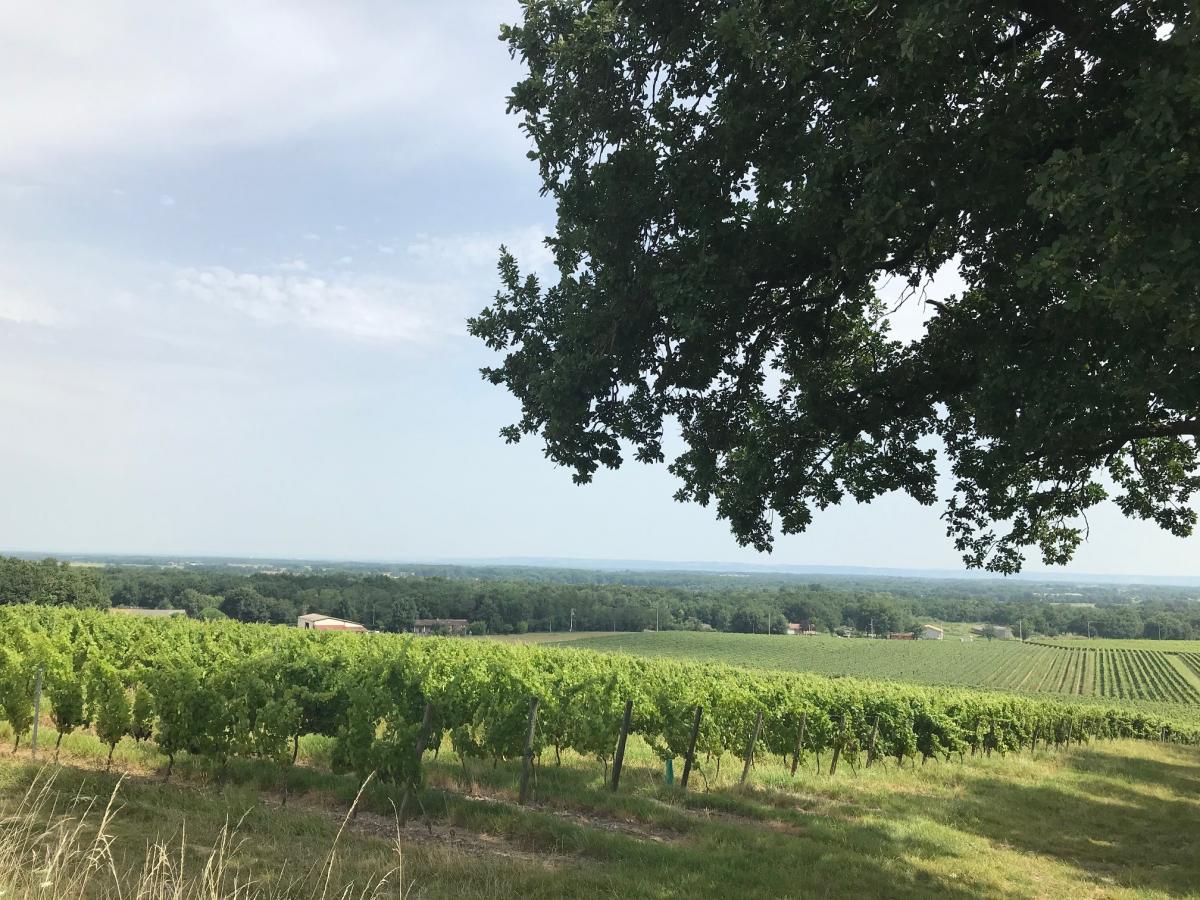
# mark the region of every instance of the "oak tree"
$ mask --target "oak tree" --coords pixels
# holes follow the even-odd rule
[[[938,467],[950,474],[944,514],[948,532],[969,566],[1016,572],[1031,547],[1049,564],[1068,562],[1087,531],[1086,512],[1110,495],[1123,512],[1183,537],[1193,530],[1200,420],[1200,65],[1193,6],[1185,0],[1020,0],[999,4],[967,0],[691,0],[526,0],[523,21],[501,32],[528,71],[509,97],[557,211],[551,280],[524,273],[511,253],[501,251],[502,290],[468,327],[505,358],[483,374],[521,400],[521,418],[502,433],[510,441],[538,434],[549,457],[586,483],[601,466],[664,461],[664,432],[677,427],[685,446],[669,465],[681,482],[677,499],[715,505],[740,542],[769,551],[776,534],[804,531],[817,508],[902,490],[925,505],[939,501]],[[925,334],[908,344],[893,337],[876,287],[886,278],[906,284],[916,303],[933,275],[956,269],[964,289],[929,305]]]

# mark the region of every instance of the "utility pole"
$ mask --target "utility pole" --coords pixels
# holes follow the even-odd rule
[[[570,611],[570,620],[569,631],[573,633],[573,625],[575,614],[575,610],[573,607]]]
[[[656,603],[656,633],[660,632],[660,607],[658,603]]]
[[[1023,619],[1019,620],[1020,632],[1020,639],[1023,643],[1024,640],[1023,631]]]
[[[870,620],[870,635],[873,639],[874,636],[873,619],[873,616]]]

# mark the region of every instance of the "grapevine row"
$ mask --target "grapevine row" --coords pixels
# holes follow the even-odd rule
[[[514,759],[523,755],[530,697],[541,701],[533,753],[574,751],[608,767],[626,700],[633,701],[632,728],[665,760],[686,754],[696,706],[704,709],[696,749],[707,758],[743,753],[759,713],[763,714],[758,751],[793,758],[836,751],[852,765],[871,747],[874,757],[908,760],[952,757],[983,750],[1012,751],[1040,742],[1129,737],[1196,742],[1200,737],[1143,712],[949,688],[928,688],[790,673],[741,670],[722,665],[637,658],[478,641],[322,634],[268,626],[126,619],[91,612],[38,607],[0,608],[0,707],[18,736],[30,726],[34,673],[41,670],[52,717],[60,734],[89,725],[111,749],[125,734],[153,739],[172,765],[179,753],[199,754],[223,764],[232,757],[268,758],[286,766],[294,762],[300,736],[316,732],[334,738],[333,763],[342,769],[411,785],[422,779],[417,744],[437,747],[446,738],[464,759]],[[1083,684],[1072,669],[1059,665],[1058,684]]]

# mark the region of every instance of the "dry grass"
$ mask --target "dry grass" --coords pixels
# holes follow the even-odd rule
[[[397,822],[394,867],[360,885],[338,880],[340,840],[362,797],[364,782],[324,857],[303,873],[273,873],[269,880],[237,863],[244,839],[239,833],[241,822],[225,822],[212,845],[197,856],[183,832],[172,844],[158,839],[146,847],[139,867],[123,868],[112,826],[121,809],[121,789],[124,779],[119,779],[102,807],[95,798],[76,793],[65,803],[55,784],[59,768],[44,768],[38,773],[13,812],[0,823],[0,895],[6,900],[60,900],[85,897],[100,900],[270,900],[305,897],[315,900],[374,900],[385,895],[405,897],[402,846]]]

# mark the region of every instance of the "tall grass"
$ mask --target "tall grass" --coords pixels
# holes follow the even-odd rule
[[[339,882],[339,840],[362,797],[365,781],[323,858],[298,873],[250,871],[236,862],[245,840],[239,834],[240,822],[224,824],[210,848],[190,848],[185,831],[176,840],[155,842],[147,846],[140,867],[124,869],[112,824],[120,812],[120,779],[102,807],[99,799],[76,794],[68,799],[54,788],[58,769],[41,768],[13,812],[0,820],[0,899],[9,900],[63,900],[81,898],[100,900],[343,900],[372,900],[379,897],[406,897],[412,886],[405,887],[399,827],[394,846],[395,866],[361,884]]]

